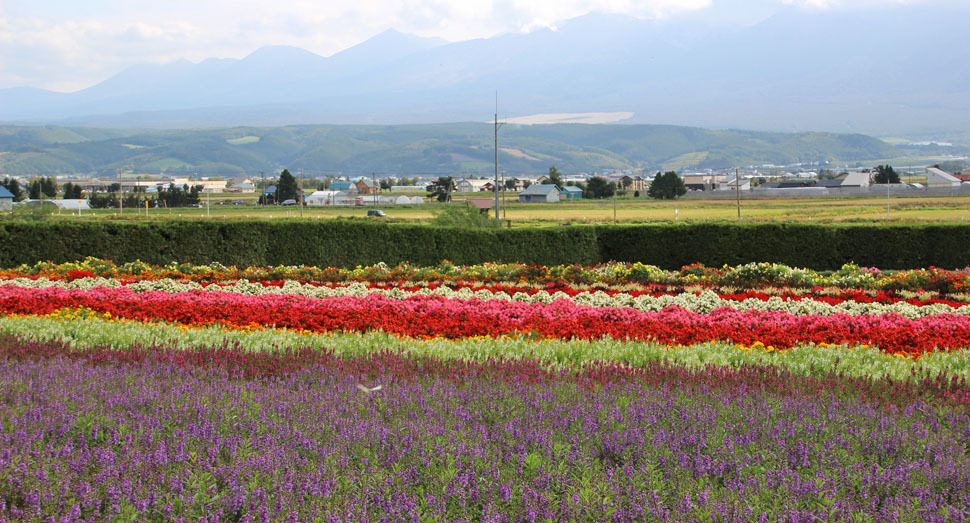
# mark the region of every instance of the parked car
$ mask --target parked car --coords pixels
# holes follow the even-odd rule
[[[367,216],[372,217],[370,216],[377,217],[385,217],[387,216],[385,212],[381,210],[368,210],[367,212]]]
[[[280,205],[284,206],[288,206],[297,205],[297,203],[295,199],[288,199],[283,201]]]

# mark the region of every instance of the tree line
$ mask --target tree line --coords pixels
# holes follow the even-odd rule
[[[597,176],[590,178],[585,182],[564,181],[561,173],[555,166],[551,166],[546,177],[541,183],[545,185],[554,185],[561,189],[567,186],[574,186],[580,188],[583,192],[583,197],[587,199],[602,199],[625,195],[633,184],[634,180],[629,176],[624,176],[617,182],[610,181],[605,178]],[[658,199],[673,199],[686,194],[687,189],[683,179],[678,176],[674,170],[663,173],[658,172],[654,180],[648,189],[647,196]],[[451,194],[457,191],[456,180],[452,177],[441,177],[427,186],[428,197],[441,202],[451,201]],[[506,189],[511,189],[515,187],[517,182],[514,178],[505,181]],[[639,191],[635,191],[634,197],[640,197]],[[524,188],[528,188],[530,182],[525,182]]]
[[[198,206],[201,200],[200,195],[203,187],[199,185],[191,186],[185,185],[181,187],[173,186],[159,189],[155,197],[148,197],[144,190],[126,194],[118,192],[98,193],[92,194],[89,199],[89,207],[97,209],[125,207],[132,208],[138,207],[161,208],[173,208]]]

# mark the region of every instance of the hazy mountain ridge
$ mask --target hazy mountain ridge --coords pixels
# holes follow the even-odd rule
[[[164,65],[136,65],[89,89],[66,94],[23,88],[0,90],[0,120],[46,122],[75,125],[154,127],[198,127],[335,123],[425,123],[490,119],[497,89],[502,115],[634,111],[632,122],[793,131],[811,130],[918,135],[964,131],[970,124],[970,48],[964,42],[970,7],[932,9],[902,5],[879,10],[837,10],[815,11],[786,8],[755,25],[707,30],[692,18],[655,21],[595,13],[567,21],[558,28],[451,43],[389,31],[327,58],[297,48],[282,46],[265,47],[240,60],[212,59],[193,64],[184,60]]]
[[[144,173],[170,172],[218,176],[251,176],[281,168],[303,169],[310,175],[336,174],[457,175],[487,175],[494,172],[493,126],[483,122],[421,125],[333,125],[144,131],[54,127],[0,127],[0,173],[19,175],[113,173],[120,169]],[[738,166],[803,162],[866,162],[895,156],[902,151],[878,139],[858,134],[811,133],[781,133],[707,129],[660,125],[600,124],[556,124],[552,125],[506,125],[500,129],[499,167],[511,175],[542,172],[553,164],[565,172],[585,172],[694,167],[727,168]]]

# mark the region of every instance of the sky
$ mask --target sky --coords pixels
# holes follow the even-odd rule
[[[401,32],[456,41],[555,27],[559,22],[594,11],[625,14],[647,19],[673,19],[693,14],[728,23],[754,23],[780,8],[823,9],[879,9],[890,5],[956,3],[970,0],[351,0],[275,0],[0,0],[0,88],[25,86],[68,92],[94,85],[132,65],[143,63],[166,63],[185,58],[195,63],[210,57],[239,59],[266,45],[292,45],[327,57],[391,28]]]

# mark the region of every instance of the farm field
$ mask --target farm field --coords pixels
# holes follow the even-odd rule
[[[855,198],[811,198],[797,199],[783,198],[742,200],[741,207],[742,220],[753,222],[792,221],[831,222],[937,222],[962,223],[970,220],[970,196],[926,197],[894,197],[890,199],[888,220],[886,199],[877,197]],[[206,218],[219,219],[248,218],[284,219],[300,218],[299,207],[257,206],[249,199],[242,205],[217,205],[218,201],[237,201],[239,196],[213,198],[210,208],[199,208],[148,209],[122,209],[82,211],[81,217],[64,210],[54,215],[66,219],[125,219],[134,220],[183,218],[188,219]],[[688,198],[670,201],[626,197],[617,199],[616,216],[618,223],[642,223],[666,221],[737,221],[737,203],[732,199],[719,200]],[[504,220],[511,220],[512,227],[538,225],[612,223],[614,215],[613,200],[591,200],[545,204],[522,204],[509,197],[502,213]],[[416,206],[378,206],[387,213],[390,221],[425,222],[439,212],[441,204],[430,203]],[[309,219],[365,217],[368,209],[375,208],[369,205],[360,207],[304,207],[303,217]]]
[[[550,267],[510,264],[357,267],[251,267],[125,264],[91,258],[68,264],[39,263],[0,271],[0,518],[6,521],[279,521],[968,521],[970,508],[970,270],[925,269],[888,272],[848,264],[835,272],[819,272],[766,263],[714,268],[696,264],[671,271],[637,263]]]

